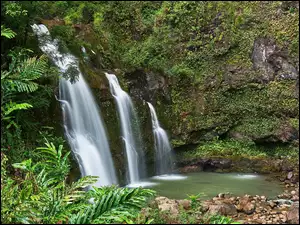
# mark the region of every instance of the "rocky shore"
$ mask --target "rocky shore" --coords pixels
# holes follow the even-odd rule
[[[193,202],[187,199],[181,200],[169,199],[162,196],[156,197],[154,201],[150,204],[150,208],[147,208],[142,211],[142,214],[150,216],[149,210],[157,208],[162,212],[168,212],[171,217],[169,217],[169,223],[177,224],[176,220],[182,211],[192,211],[196,221],[203,221],[204,218],[210,215],[217,214],[230,217],[235,221],[244,224],[299,224],[299,180],[291,177],[297,176],[299,175],[288,172],[283,180],[281,176],[282,185],[284,186],[284,191],[275,198],[271,199],[267,196],[261,196],[257,195],[253,196],[249,195],[239,196],[235,196],[228,193],[219,193],[213,198],[208,200],[196,199],[197,203],[200,207],[193,208]]]

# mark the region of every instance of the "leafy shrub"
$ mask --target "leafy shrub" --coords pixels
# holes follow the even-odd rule
[[[69,152],[63,155],[62,144],[57,149],[53,144],[47,142],[45,147],[37,148],[42,160],[34,164],[31,159],[26,160],[12,165],[17,170],[19,174],[16,178],[12,178],[6,175],[6,158],[1,156],[1,201],[2,205],[1,210],[1,222],[4,223],[64,223],[77,224],[114,222],[131,222],[138,214],[141,208],[146,204],[149,197],[153,196],[155,192],[151,190],[139,188],[131,189],[127,188],[109,187],[94,187],[85,192],[84,189],[90,186],[97,181],[98,177],[86,176],[68,185],[66,182],[66,177],[69,172],[69,165],[68,158]],[[89,203],[92,197],[95,203]]]

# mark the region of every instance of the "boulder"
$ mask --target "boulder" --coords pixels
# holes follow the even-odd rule
[[[277,78],[279,80],[295,80],[298,78],[298,74],[297,70],[294,65],[289,62],[286,52],[282,51],[275,43],[275,41],[267,38],[259,38],[255,40],[252,55],[252,60],[254,69],[261,71],[262,75],[261,80],[267,83]]]
[[[176,200],[176,202],[177,202],[179,207],[181,207],[186,210],[189,210],[191,207],[191,200]]]
[[[165,197],[160,196],[160,197],[155,198],[155,202],[157,203],[158,207],[161,211],[168,211],[172,214],[176,216],[179,212],[179,208],[177,202],[175,200],[169,199]]]
[[[249,196],[246,196],[242,197],[239,201],[239,202],[237,206],[237,210],[245,213],[246,214],[251,214],[255,211],[256,205],[257,204],[250,202],[253,200],[248,197]]]
[[[234,205],[230,204],[223,203],[221,204],[213,204],[209,205],[208,213],[211,214],[220,214],[225,216],[230,215],[234,215],[238,212],[237,211]]]
[[[287,218],[287,222],[293,224],[299,224],[299,202],[294,202],[288,211],[286,216]]]
[[[209,201],[205,201],[201,203],[201,211],[204,212],[208,211],[209,207],[209,206],[213,204],[213,202]]]

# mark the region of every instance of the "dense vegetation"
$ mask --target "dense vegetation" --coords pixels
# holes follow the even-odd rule
[[[248,2],[181,1],[177,2],[161,1],[88,1],[83,2],[67,1],[1,1],[1,204],[1,223],[8,223],[147,223],[166,222],[158,212],[153,212],[153,221],[138,217],[139,211],[156,193],[147,189],[132,189],[113,187],[88,189],[95,181],[95,177],[85,177],[75,182],[70,181],[69,174],[72,167],[69,161],[69,147],[64,139],[59,118],[59,107],[54,97],[58,94],[59,72],[39,49],[37,40],[30,26],[35,23],[43,23],[47,25],[53,37],[59,38],[62,52],[69,50],[81,59],[81,65],[88,77],[98,76],[96,80],[102,82],[101,70],[121,69],[123,75],[140,71],[144,74],[155,73],[168,79],[172,104],[165,104],[164,97],[157,94],[155,100],[159,115],[164,125],[170,129],[174,147],[202,143],[194,150],[183,154],[184,158],[221,155],[226,156],[269,157],[286,156],[294,161],[298,156],[299,116],[297,87],[299,88],[299,77],[290,79],[280,79],[277,72],[283,68],[278,68],[273,78],[253,69],[252,54],[254,42],[261,37],[273,40],[283,58],[299,71],[299,4],[293,1],[281,2],[252,1]],[[215,216],[200,221],[215,223],[219,222],[230,223],[231,219]],[[182,214],[181,222],[192,223],[198,204],[189,215]],[[266,143],[285,144],[268,151],[256,144]],[[90,61],[87,67],[80,51],[81,46],[85,46]],[[284,135],[283,129],[292,130],[290,136]],[[94,197],[94,205],[87,201]],[[237,134],[241,137],[231,141]]]

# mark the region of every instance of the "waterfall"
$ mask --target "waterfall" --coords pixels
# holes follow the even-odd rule
[[[82,176],[90,175],[100,177],[95,185],[99,187],[118,183],[117,182],[114,166],[103,122],[100,116],[100,112],[96,104],[92,94],[80,71],[77,59],[72,54],[61,54],[58,49],[58,40],[52,40],[49,32],[46,26],[34,24],[32,27],[34,32],[38,37],[41,50],[51,58],[55,64],[60,70],[62,74],[70,71],[74,76],[77,72],[77,79],[74,83],[62,77],[59,79],[59,88],[61,107],[62,105],[65,133],[72,150],[73,154],[78,162]]]
[[[130,97],[120,86],[117,78],[114,74],[110,74],[106,73],[106,76],[109,82],[110,88],[111,93],[115,99],[117,106],[119,114],[121,124],[122,138],[125,147],[128,165],[129,179],[129,184],[135,184],[139,182],[144,169],[143,170],[143,165],[144,161],[141,146],[141,141],[140,134],[137,117],[133,104]]]
[[[156,174],[159,175],[171,174],[173,167],[173,161],[174,163],[172,149],[170,144],[168,138],[166,131],[162,128],[161,128],[154,108],[151,103],[147,102],[150,109],[151,116],[152,120],[152,128],[154,137],[156,161]]]

